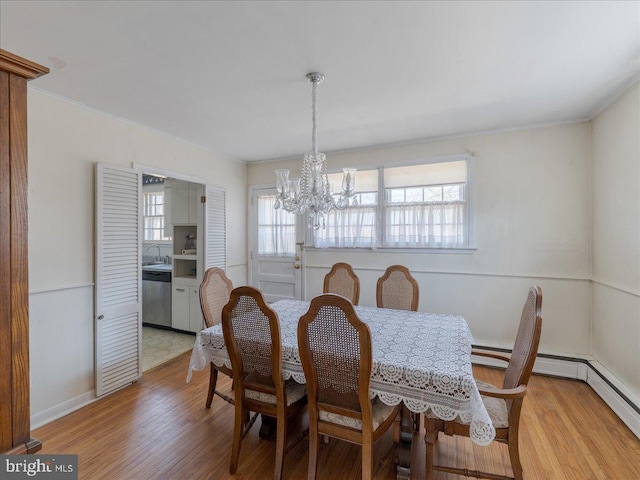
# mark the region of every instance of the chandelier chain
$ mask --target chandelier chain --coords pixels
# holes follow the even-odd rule
[[[311,80],[312,84],[312,151],[314,155],[318,154],[317,128],[317,90],[318,82],[313,79]]]

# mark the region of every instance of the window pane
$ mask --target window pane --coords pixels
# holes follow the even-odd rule
[[[159,192],[151,192],[143,193],[143,238],[146,240],[171,240],[170,236],[164,237],[164,191]]]
[[[366,193],[362,193],[358,195],[358,200],[359,204],[363,206],[366,205],[368,206],[377,205],[378,201],[377,202],[378,193],[376,192],[368,192]]]
[[[438,186],[439,187],[428,187],[424,188],[425,196],[425,201],[430,202],[437,202],[442,201],[442,187]]]
[[[406,192],[405,196],[406,200],[406,202],[422,202],[423,200],[423,188],[409,188],[404,192]]]
[[[392,190],[387,190],[387,196],[388,202],[393,203],[404,203],[405,201],[405,190],[403,189],[394,189]]]
[[[462,190],[460,185],[453,185],[449,186],[443,186],[443,201],[453,201],[462,199]]]
[[[258,207],[258,254],[266,256],[295,256],[296,228],[296,219],[295,214],[289,213],[282,209],[275,210],[274,205],[276,199],[275,195],[266,195],[257,197]]]

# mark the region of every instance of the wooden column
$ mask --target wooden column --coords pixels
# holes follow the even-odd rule
[[[28,247],[27,224],[27,81],[48,73],[49,69],[0,49],[0,453],[33,453],[41,449],[41,443],[31,437],[30,431],[29,327]]]

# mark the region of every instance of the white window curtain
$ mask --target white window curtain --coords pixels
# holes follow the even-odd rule
[[[387,206],[386,211],[386,237],[385,245],[399,247],[446,248],[460,248],[465,246],[465,202],[461,201],[428,204],[411,204]]]
[[[337,247],[338,248],[374,248],[376,245],[376,222],[377,206],[369,206],[351,207],[344,210],[331,210],[327,216],[326,221],[326,228],[314,231],[313,240],[314,238],[314,247],[319,248]]]
[[[264,256],[287,257],[295,256],[296,238],[296,224],[295,215],[282,209],[275,209],[274,204],[276,199],[275,195],[258,196],[258,254]]]
[[[310,236],[312,245],[317,248],[375,248],[377,236],[378,200],[378,169],[359,170],[356,175],[355,189],[358,207],[349,207],[343,210],[331,210],[325,218],[326,228],[317,230],[310,230]],[[342,190],[342,173],[333,173],[328,175],[334,193]]]
[[[430,163],[401,167],[384,168],[385,203],[383,212],[385,224],[383,244],[390,247],[427,248],[467,248],[468,231],[466,194],[467,162],[462,160],[448,162]]]
[[[468,165],[469,156],[456,155],[449,159],[401,166],[392,166],[360,171],[356,175],[356,195],[359,205],[341,211],[333,210],[326,216],[324,229],[309,230],[312,246],[318,248],[400,248],[467,249],[472,243],[473,219],[468,218],[472,210],[467,196],[470,191]],[[329,174],[329,180],[333,186],[333,191],[340,191],[341,174]]]

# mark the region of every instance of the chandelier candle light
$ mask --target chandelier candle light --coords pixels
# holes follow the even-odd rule
[[[317,88],[324,78],[324,73],[312,72],[306,76],[312,84],[312,151],[304,155],[301,177],[295,177],[289,178],[289,169],[279,169],[275,170],[277,182],[277,197],[274,205],[275,209],[282,208],[288,212],[302,215],[308,213],[309,224],[314,229],[325,228],[325,216],[332,209],[342,210],[348,206],[357,206],[358,202],[355,196],[355,180],[356,168],[344,168],[341,194],[334,194],[328,178],[326,157],[324,153],[318,152],[317,139]]]

